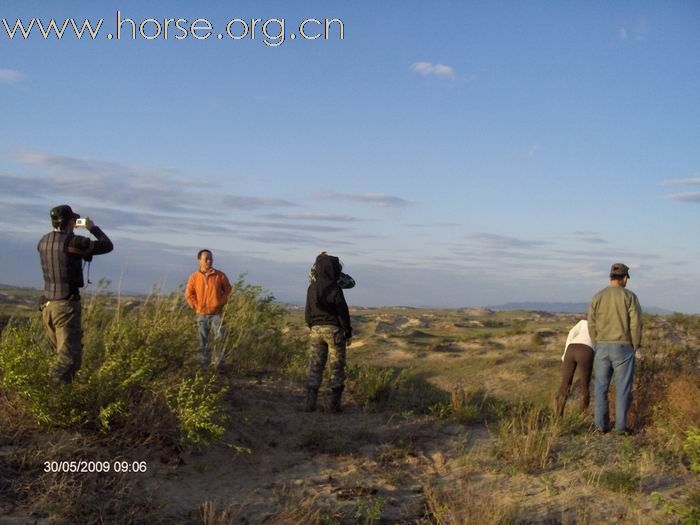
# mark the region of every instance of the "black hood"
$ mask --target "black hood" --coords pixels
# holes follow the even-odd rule
[[[325,288],[326,285],[331,284],[336,284],[339,278],[342,268],[338,257],[326,255],[319,255],[316,259],[315,265],[316,271],[316,277],[321,288]]]
[[[348,307],[338,280],[341,275],[342,266],[338,257],[331,256],[324,253],[317,257],[312,272],[315,276],[311,280],[307,292],[307,299],[305,311],[305,318],[308,326],[325,325],[339,326],[346,338],[352,338],[352,329]]]

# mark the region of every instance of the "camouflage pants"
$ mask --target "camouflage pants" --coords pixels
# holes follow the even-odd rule
[[[52,348],[57,357],[51,371],[53,379],[66,383],[70,383],[81,366],[82,350],[81,304],[79,300],[62,300],[50,301],[43,307],[42,312],[43,323]]]
[[[346,341],[341,329],[335,326],[320,325],[311,327],[310,341],[308,387],[319,389],[328,356],[330,352],[331,368],[331,376],[330,385],[332,389],[343,387],[345,378],[346,346]]]

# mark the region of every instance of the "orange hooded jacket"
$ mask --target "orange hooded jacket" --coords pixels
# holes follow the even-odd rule
[[[211,268],[206,274],[198,270],[192,273],[189,278],[186,286],[185,295],[186,303],[200,315],[210,315],[219,313],[227,302],[232,287],[226,275],[221,271]]]

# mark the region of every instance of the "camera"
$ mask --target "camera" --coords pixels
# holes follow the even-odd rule
[[[87,218],[78,218],[80,219],[76,219],[75,226],[78,227],[86,227],[87,222]]]

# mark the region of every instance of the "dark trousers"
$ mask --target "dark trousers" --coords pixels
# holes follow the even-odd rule
[[[557,413],[563,416],[564,408],[573,379],[577,368],[579,369],[579,379],[581,386],[581,396],[579,406],[582,412],[586,410],[590,401],[590,392],[589,385],[592,373],[594,358],[595,354],[592,348],[583,344],[573,343],[567,347],[562,367],[562,374],[561,383],[557,398]]]

